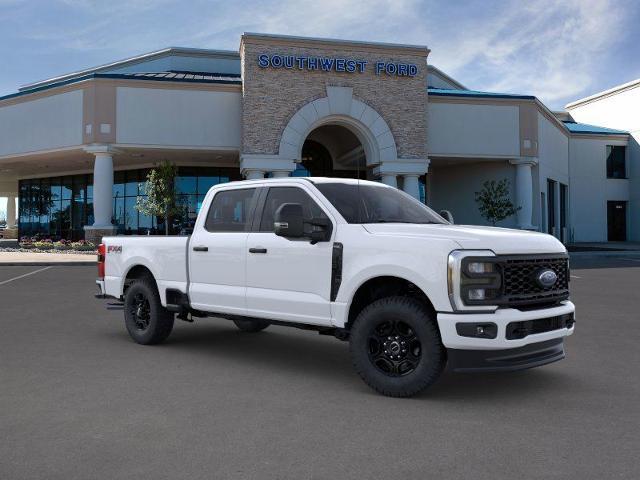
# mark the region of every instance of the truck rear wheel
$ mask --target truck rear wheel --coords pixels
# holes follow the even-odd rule
[[[269,326],[269,322],[255,319],[234,319],[233,321],[240,330],[244,332],[258,332],[263,330]]]
[[[151,345],[163,342],[171,333],[174,322],[174,314],[163,307],[156,287],[150,280],[140,279],[133,282],[127,290],[124,302],[124,308],[125,324],[129,334],[135,342],[145,345]]]
[[[422,302],[409,297],[395,296],[376,300],[361,311],[350,330],[350,350],[352,361],[356,370],[361,377],[371,388],[384,395],[394,397],[408,397],[416,394],[432,384],[438,379],[446,364],[446,350],[442,344],[435,318]]]

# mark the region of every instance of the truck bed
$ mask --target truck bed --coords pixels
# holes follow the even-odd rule
[[[131,268],[147,268],[156,280],[163,305],[167,305],[165,293],[167,289],[175,289],[186,293],[188,283],[187,250],[190,237],[186,236],[118,236],[116,237],[104,237],[102,242],[105,246],[106,266],[104,282],[105,282],[105,294],[120,298],[123,293],[124,282]]]

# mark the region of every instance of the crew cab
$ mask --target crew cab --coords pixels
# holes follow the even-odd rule
[[[106,236],[99,248],[99,297],[115,297],[123,302],[126,329],[135,342],[146,345],[161,343],[171,334],[175,317],[183,320],[210,317],[232,320],[241,331],[257,332],[273,324],[313,330],[348,341],[353,364],[364,381],[375,390],[389,396],[412,396],[436,381],[447,364],[454,371],[503,371],[536,367],[564,358],[564,338],[574,333],[574,305],[569,299],[569,263],[566,248],[551,235],[503,228],[453,225],[428,207],[396,188],[368,180],[314,178],[280,178],[234,182],[213,186],[206,196],[190,236]]]

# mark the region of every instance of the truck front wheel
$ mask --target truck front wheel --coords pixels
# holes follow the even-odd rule
[[[156,287],[150,280],[140,279],[133,282],[127,290],[124,301],[124,308],[125,324],[129,334],[134,341],[140,344],[149,345],[161,343],[168,337],[172,330],[174,322],[174,314],[163,307]]]
[[[408,397],[418,393],[435,382],[442,372],[446,363],[446,350],[442,344],[436,322],[432,314],[422,302],[410,297],[394,296],[378,300],[365,307],[355,320],[350,332],[350,350],[352,361],[357,372],[369,386],[383,395],[395,397]]]

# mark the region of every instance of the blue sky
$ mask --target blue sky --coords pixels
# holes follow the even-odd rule
[[[637,53],[640,42],[640,2],[622,0],[502,1],[326,0],[183,1],[164,0],[0,0],[0,94],[12,93],[19,85],[168,46],[237,49],[241,32],[247,31],[419,44],[427,45],[432,51],[428,60],[472,89],[535,94],[550,108],[557,109],[569,101],[640,77],[640,60]]]

